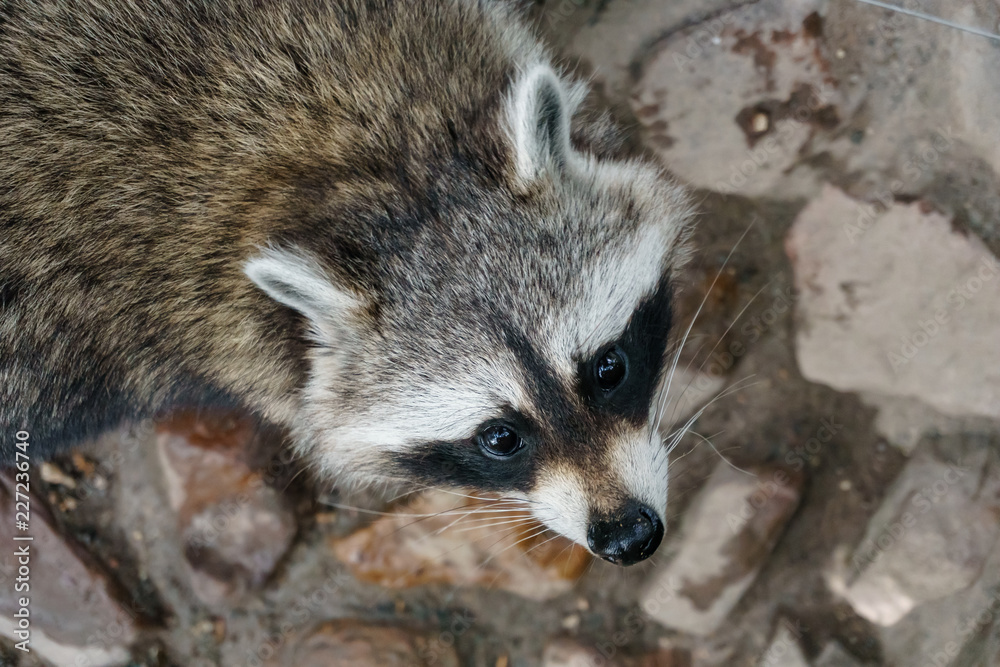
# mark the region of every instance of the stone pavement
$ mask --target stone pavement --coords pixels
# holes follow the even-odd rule
[[[593,100],[625,127],[630,147],[653,156],[694,191],[702,212],[678,300],[682,325],[705,303],[692,334],[700,341],[682,353],[676,424],[706,406],[674,457],[667,538],[652,561],[624,570],[591,559],[584,551],[518,523],[519,509],[439,493],[393,499],[318,484],[281,450],[281,436],[240,415],[179,415],[110,433],[91,446],[33,471],[34,524],[48,546],[36,565],[35,651],[27,658],[14,649],[17,564],[12,553],[0,554],[0,666],[441,665],[584,667],[835,666],[970,667],[1000,664],[1000,125],[1000,42],[848,0],[547,0],[528,9],[566,68],[592,82]],[[997,32],[1000,10],[996,1],[899,0],[906,7]],[[481,523],[489,507],[511,513],[509,532]],[[13,514],[12,482],[1,478],[0,511]]]

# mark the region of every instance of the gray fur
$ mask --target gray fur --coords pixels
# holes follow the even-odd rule
[[[408,475],[394,466],[397,454],[442,437],[471,438],[481,422],[511,407],[538,425],[539,443],[557,432],[545,426],[555,408],[543,405],[519,340],[544,360],[567,416],[589,410],[574,393],[577,358],[595,352],[594,329],[622,330],[636,302],[679,262],[690,209],[682,191],[650,165],[590,150],[612,145],[602,123],[569,126],[585,91],[558,73],[541,47],[505,4],[455,0],[433,3],[300,0],[127,3],[108,0],[16,0],[0,3],[0,413],[4,463],[12,461],[10,434],[20,427],[32,431],[36,452],[51,452],[119,423],[185,404],[239,405],[291,429],[299,449],[327,472],[361,480]],[[597,469],[575,467],[588,492],[629,493]],[[599,438],[608,453],[625,441],[651,441],[648,427],[633,426]],[[555,459],[573,462],[572,445],[563,443]]]

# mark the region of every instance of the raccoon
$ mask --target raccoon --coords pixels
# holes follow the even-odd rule
[[[419,3],[384,0],[5,0],[0,6],[0,408],[4,465],[12,465],[15,431],[29,430],[35,456],[47,455],[115,425],[184,405],[239,406],[289,430],[297,451],[324,474],[340,480],[404,482],[493,492],[524,500],[540,522],[612,562],[631,565],[652,555],[662,538],[667,497],[666,454],[655,425],[668,352],[673,280],[684,257],[692,209],[684,190],[656,166],[630,156],[605,123],[582,112],[587,89],[557,68],[516,8],[500,2],[461,0]]]

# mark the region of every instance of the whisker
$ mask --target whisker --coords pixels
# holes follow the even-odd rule
[[[751,374],[721,392],[703,406],[680,428],[669,434],[664,438],[664,442],[670,441],[667,450],[669,454],[676,445],[678,439],[677,435],[682,435],[709,407],[718,401],[738,391],[751,387],[759,383],[753,383],[743,386],[739,386],[741,383],[754,377],[757,374]]]
[[[563,536],[559,534],[554,534],[553,536],[535,545],[524,551],[524,555],[528,554],[532,551]]]
[[[690,450],[678,456],[673,459],[673,463],[675,464],[679,461],[688,456],[695,451],[695,447],[692,447]],[[725,430],[720,430],[720,431],[708,437],[713,438],[718,436],[725,432]]]
[[[527,516],[513,518],[503,521],[497,521],[493,523],[482,525],[466,526],[453,532],[458,533],[467,532],[473,530],[484,530],[506,525],[530,522],[533,518],[532,514]]]
[[[309,465],[303,465],[288,481],[281,490],[282,493],[286,493],[294,481],[301,475],[305,473],[309,470]],[[298,457],[289,462],[289,463],[301,461],[301,457]]]
[[[518,540],[497,552],[494,553],[485,561],[480,565],[485,565],[510,549],[515,547],[546,532],[549,529],[543,525],[541,528],[530,534]]]
[[[479,506],[469,504],[447,509],[441,512],[424,515],[399,527],[389,534],[394,534],[404,529],[431,518],[453,512],[461,513],[458,519],[441,529],[422,538],[421,542],[440,533],[473,514],[489,514],[494,516],[484,518],[498,519],[505,518],[516,512],[530,512],[530,508],[524,508],[525,503],[520,503],[519,499],[501,498],[496,500],[491,499],[489,503]],[[401,516],[407,516],[407,513],[402,513]],[[421,516],[413,514],[409,516]]]
[[[497,513],[491,512],[491,516],[484,517],[480,517],[471,520],[467,523],[480,523],[486,521],[491,521],[513,517],[512,513],[516,513],[522,516],[531,516],[530,512],[526,512],[515,508],[509,508]],[[475,514],[479,514],[482,512],[467,512],[445,526],[430,534],[430,536],[435,536],[442,533],[461,522],[465,519]],[[503,516],[496,516],[502,512]],[[479,526],[473,526],[474,529]]]
[[[538,544],[523,552],[522,556],[527,557],[527,554],[533,550],[561,536],[557,534],[552,537]],[[487,586],[492,587],[496,582],[496,581],[502,573],[502,571],[497,573]],[[510,546],[516,546],[525,540],[521,540]],[[564,548],[557,558],[563,554],[566,549]],[[567,546],[572,546],[572,542],[571,544]],[[482,564],[485,565],[487,561]],[[530,539],[530,537],[525,539]]]
[[[710,439],[695,431],[690,431],[690,433],[698,437],[709,445],[724,462],[733,469],[742,473],[755,477],[759,476],[741,468],[732,463],[725,457],[722,454],[715,446]]]
[[[567,551],[577,545],[573,540],[566,538],[568,543],[555,557],[552,562],[557,562]]]
[[[460,512],[467,511],[470,506],[460,506],[447,509],[432,513],[411,513],[403,511],[382,511],[372,510],[344,504],[321,501],[324,506],[332,507],[338,509],[348,510],[380,516],[408,517],[420,517],[427,518],[437,516],[451,512]],[[476,510],[478,512],[503,512],[509,510],[501,508],[494,508],[487,506]]]
[[[395,502],[406,496],[411,495],[416,493],[420,493],[430,487],[425,487],[421,488],[415,488],[398,494],[387,500],[386,502],[390,504]]]
[[[755,215],[745,230],[733,246],[706,292],[685,332],[669,373],[666,389],[663,394],[664,400],[668,397],[674,374],[685,344],[690,333],[715,285],[738,247],[756,222]],[[658,404],[658,417],[653,431],[658,431],[666,405],[661,408]]]
[[[441,552],[435,557],[439,559],[442,558],[448,554],[468,545],[466,542],[462,542],[451,548]],[[508,538],[514,529],[512,528],[507,531],[500,539],[484,549],[488,551],[490,547]],[[472,544],[479,542],[487,537],[491,537],[493,535],[484,535],[471,539]],[[478,564],[477,568],[482,566],[482,564]]]
[[[653,414],[657,414],[657,419],[653,430],[657,432],[661,424],[662,416],[666,411],[667,405],[665,405],[661,408],[656,408],[660,411],[657,413],[651,413],[650,421],[652,422]],[[661,389],[655,404],[658,406],[670,397],[666,392],[670,385],[661,385]],[[702,338],[706,338],[695,350],[692,356],[696,359],[700,352],[708,342],[706,334],[699,334],[695,337]],[[690,386],[693,378],[688,383],[685,388],[677,398],[679,403],[680,399]],[[676,354],[680,354],[681,350],[679,348]]]
[[[716,343],[707,355],[705,360],[698,369],[698,373],[702,371],[704,366],[721,343],[746,311],[753,303],[773,282],[773,280],[768,282],[755,293],[751,297],[738,313],[731,323],[719,337]]]
[[[1000,41],[1000,34],[993,33],[979,28],[958,23],[933,15],[899,6],[886,3],[876,0],[857,0],[860,2],[907,15],[925,20],[979,36]]]
[[[521,502],[530,503],[536,502],[526,498],[515,498],[500,496],[495,497],[471,495],[460,492],[454,489],[420,484],[421,489],[426,490],[438,491],[444,493],[474,500],[489,501]]]
[[[705,366],[711,359],[713,355],[728,334],[738,322],[746,311],[753,303],[774,281],[769,281],[754,294],[737,314],[730,324],[718,338],[715,344],[707,354],[695,373],[690,377],[686,386],[682,390],[674,403],[669,421],[672,423],[677,410],[681,403],[681,399],[686,393],[696,378],[703,370]],[[692,364],[697,357],[697,350],[685,368],[685,373],[689,372]]]
[[[392,535],[428,519],[453,514],[459,514],[458,518],[447,525],[425,536],[420,542],[440,534],[469,516],[476,514],[492,514],[494,518],[504,518],[500,515],[510,516],[511,512],[520,511],[534,501],[519,498],[474,496],[449,489],[422,485],[417,491],[432,490],[478,501],[483,504],[465,504],[430,513],[417,513],[400,510],[390,512],[371,510],[343,504],[325,502],[327,506],[361,512],[378,516],[411,517],[415,519],[400,526],[388,534]],[[401,494],[406,495],[414,491]]]
[[[696,416],[701,414],[711,405],[719,400],[736,392],[750,387],[760,383],[758,382],[752,383],[748,385],[740,386],[740,385],[756,376],[756,374],[751,374],[739,380],[728,387],[722,390],[714,397],[697,411],[687,423],[690,423]],[[680,427],[663,438],[666,440],[685,427]]]

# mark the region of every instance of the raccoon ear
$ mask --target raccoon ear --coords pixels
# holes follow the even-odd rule
[[[570,119],[578,97],[576,89],[566,92],[562,83],[550,66],[539,63],[525,71],[516,82],[507,103],[508,120],[512,138],[517,175],[525,182],[530,182],[548,169],[563,171],[573,156],[573,152],[570,142]]]
[[[245,263],[244,270],[249,279],[274,300],[297,311],[306,317],[317,331],[327,332],[343,326],[346,314],[360,305],[355,296],[335,286],[319,263],[307,254],[296,249],[284,249],[270,248]]]

